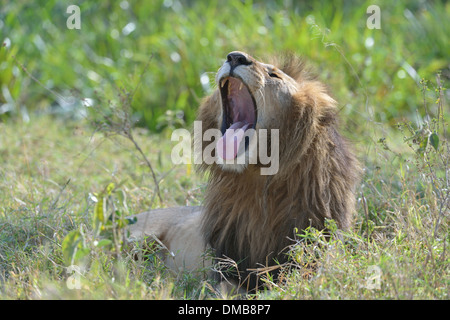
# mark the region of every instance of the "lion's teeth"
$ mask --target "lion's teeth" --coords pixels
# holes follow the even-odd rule
[[[223,88],[225,84],[225,80],[222,80],[221,84],[221,88]]]
[[[239,87],[239,91],[242,89],[243,85],[243,83],[241,82]]]

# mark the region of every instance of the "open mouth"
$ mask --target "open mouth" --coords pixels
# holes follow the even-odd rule
[[[220,80],[220,90],[222,99],[223,111],[223,117],[221,129],[222,136],[217,143],[217,151],[219,156],[224,160],[235,159],[241,147],[245,147],[244,150],[248,147],[248,139],[244,139],[246,131],[250,129],[254,129],[257,119],[256,105],[255,100],[248,87],[241,79],[234,77],[227,77]]]

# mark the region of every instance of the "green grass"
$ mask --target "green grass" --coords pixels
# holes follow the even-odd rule
[[[78,99],[91,98],[95,106],[100,105],[95,90],[111,98],[119,87],[134,88],[140,80],[143,84],[136,92],[133,102],[134,116],[141,124],[155,131],[174,118],[166,110],[182,112],[186,122],[190,123],[194,118],[199,99],[211,90],[214,73],[230,51],[238,49],[259,57],[289,50],[305,56],[318,69],[321,78],[333,89],[344,111],[354,121],[356,114],[364,113],[363,118],[370,116],[376,121],[389,121],[392,125],[404,117],[413,118],[420,100],[416,93],[419,78],[432,78],[438,70],[444,70],[444,79],[449,77],[448,60],[450,28],[445,22],[450,14],[449,3],[412,1],[404,2],[378,1],[337,2],[319,1],[310,4],[293,1],[184,1],[161,1],[84,2],[80,5],[81,15],[81,30],[69,30],[66,26],[68,4],[57,0],[46,1],[44,5],[33,1],[19,0],[5,4],[0,10],[0,40],[8,43],[7,50],[0,51],[0,103],[5,104],[0,110],[0,114],[28,116],[32,112],[63,114],[67,117],[78,117],[84,113]],[[368,29],[366,8],[374,4],[380,5],[381,14],[381,29]],[[46,87],[58,93],[58,98],[50,94],[21,71],[12,56]],[[209,75],[210,85],[201,85],[201,75]],[[148,70],[141,79],[141,73],[150,60]]]
[[[27,123],[13,121],[0,124],[0,153],[3,161],[0,170],[0,273],[2,298],[109,298],[156,298],[169,297],[172,292],[163,293],[167,281],[162,278],[150,277],[147,264],[135,261],[127,254],[117,260],[111,251],[93,247],[91,254],[92,258],[83,291],[69,291],[65,284],[68,276],[65,272],[67,266],[62,249],[63,240],[70,231],[83,229],[88,240],[93,238],[92,222],[95,204],[91,199],[94,193],[98,193],[111,182],[118,184],[120,179],[125,181],[121,188],[125,197],[122,201],[126,204],[126,214],[135,214],[160,205],[157,200],[151,201],[154,190],[154,184],[148,169],[130,142],[120,137],[107,137],[94,131],[89,125],[70,123],[45,117],[38,117]],[[172,167],[170,156],[171,143],[158,136],[148,137],[148,133],[138,130],[135,137],[143,150],[156,165],[165,207],[179,204],[198,205],[201,198],[202,182],[192,174],[187,176],[187,166]],[[118,268],[124,272],[123,279],[113,282],[112,278],[117,277]],[[155,287],[161,289],[156,292],[151,291]],[[158,152],[153,151],[158,145]]]
[[[97,246],[94,241],[113,238],[105,233],[96,235],[92,222],[96,211],[96,203],[91,199],[112,182],[120,189],[121,197],[113,195],[116,209],[126,214],[135,214],[153,207],[181,205],[196,205],[202,202],[204,182],[185,165],[173,166],[169,157],[173,143],[164,135],[151,135],[143,129],[135,129],[135,139],[155,167],[164,203],[158,203],[152,178],[148,168],[130,141],[118,135],[96,132],[90,123],[81,122],[75,123],[39,116],[26,123],[16,120],[1,124],[0,151],[2,162],[0,173],[0,296],[7,299],[74,298],[117,299],[199,299],[216,297],[210,282],[187,273],[175,276],[164,267],[153,251],[145,252],[137,247],[140,256],[147,255],[148,260],[136,259],[130,250],[116,250],[110,246]],[[306,235],[307,242],[299,241],[291,253],[295,268],[287,269],[281,283],[266,282],[271,291],[262,291],[249,298],[269,299],[448,299],[448,249],[448,177],[448,142],[442,137],[442,125],[438,131],[441,139],[437,152],[430,144],[422,154],[419,137],[415,143],[401,142],[393,152],[394,142],[374,143],[359,148],[367,157],[365,176],[357,191],[358,203],[353,230],[342,235],[343,242],[334,238],[327,241],[320,232],[311,229]],[[82,231],[84,245],[78,247],[87,251],[85,256],[68,262],[65,256],[64,242],[69,232]],[[68,289],[67,280],[75,274],[66,272],[70,264],[82,266],[81,289]],[[380,270],[379,288],[371,288],[369,277],[374,267]],[[396,136],[410,137],[409,133],[398,130]],[[438,108],[437,104],[428,107]]]
[[[449,60],[449,4],[412,1],[407,4],[380,0],[382,30],[368,30],[366,25],[368,1],[352,4],[321,1],[307,4],[285,1],[262,2],[218,1],[176,1],[129,2],[128,6],[113,2],[81,4],[82,30],[66,29],[66,3],[48,0],[45,5],[19,0],[4,5],[0,10],[0,40],[10,42],[0,53],[0,299],[80,298],[117,299],[193,299],[216,298],[210,281],[187,273],[175,276],[166,269],[152,250],[116,248],[117,238],[110,229],[96,230],[96,201],[112,182],[116,188],[105,199],[123,215],[139,213],[150,208],[201,204],[206,180],[185,165],[174,166],[169,158],[174,143],[169,140],[172,128],[188,125],[194,118],[201,97],[210,92],[214,73],[230,50],[246,50],[258,57],[285,50],[298,52],[307,58],[340,103],[343,133],[352,141],[366,171],[357,191],[357,209],[352,230],[342,236],[343,242],[333,238],[327,242],[317,230],[309,230],[306,241],[297,243],[291,254],[294,268],[286,269],[282,283],[267,282],[268,291],[259,292],[248,298],[289,299],[449,299],[449,193],[448,98]],[[135,140],[154,167],[163,203],[156,196],[155,183],[146,162],[122,129],[131,122]],[[72,263],[83,267],[80,290],[68,288],[67,281],[76,275],[66,269]],[[378,271],[380,288],[370,289],[372,270]],[[135,22],[136,29],[127,35],[121,31],[130,22]],[[84,108],[80,101],[83,97],[92,99],[94,107]],[[210,86],[201,86],[200,77],[208,74]],[[133,259],[137,251],[149,259]],[[442,86],[437,85],[436,74],[440,71]],[[127,94],[136,90],[130,101]]]

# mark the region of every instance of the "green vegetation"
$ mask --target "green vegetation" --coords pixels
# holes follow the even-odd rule
[[[111,98],[119,87],[131,90],[140,80],[142,85],[135,94],[133,104],[136,120],[155,131],[167,111],[180,111],[188,123],[194,119],[199,99],[211,90],[214,74],[229,52],[238,49],[259,57],[287,50],[301,54],[317,67],[321,78],[330,85],[345,111],[354,122],[356,113],[362,113],[376,121],[389,121],[394,124],[407,115],[413,119],[420,97],[417,93],[418,81],[422,78],[432,79],[438,70],[444,70],[448,78],[448,60],[450,27],[444,23],[450,15],[450,5],[437,2],[410,1],[403,3],[388,1],[378,1],[381,11],[381,29],[366,28],[367,8],[374,3],[370,1],[348,2],[315,1],[309,4],[292,1],[185,1],[86,1],[81,4],[81,30],[67,29],[66,24],[68,3],[53,0],[42,2],[19,0],[2,5],[0,12],[2,42],[7,42],[8,49],[0,53],[0,82],[3,88],[0,97],[0,104],[8,103],[0,113],[21,114],[37,111],[47,113],[83,114],[80,104],[72,98],[93,98],[93,105],[99,104],[95,90]],[[37,83],[30,80],[12,59],[12,55],[45,86],[60,95],[51,95]],[[151,61],[141,80],[141,75],[149,60]]]
[[[44,3],[16,0],[0,7],[0,73],[0,299],[76,298],[151,299],[199,299],[216,297],[211,282],[186,273],[176,276],[164,267],[156,253],[158,244],[153,242],[150,251],[124,241],[124,224],[133,223],[124,217],[153,208],[202,203],[205,180],[188,165],[172,165],[170,133],[173,128],[190,125],[202,97],[214,88],[214,74],[230,50],[241,50],[260,57],[287,50],[299,53],[309,61],[340,103],[343,132],[353,143],[366,172],[356,194],[358,201],[353,230],[342,235],[343,242],[334,237],[326,241],[320,231],[308,229],[291,251],[294,268],[286,269],[281,283],[266,282],[270,291],[260,291],[249,298],[298,299],[449,299],[449,246],[450,172],[448,93],[445,89],[449,78],[450,3],[414,1],[404,3],[388,1],[329,2],[263,1],[84,1],[81,5],[81,30],[66,28],[68,3],[51,0]],[[367,6],[377,4],[381,10],[381,29],[366,28]],[[80,266],[81,275],[67,268],[71,265]],[[159,185],[160,200],[154,181]]]

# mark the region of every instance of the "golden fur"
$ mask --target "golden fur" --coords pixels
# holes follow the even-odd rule
[[[283,57],[272,64],[261,63],[245,53],[234,52],[219,70],[216,79],[218,87],[210,96],[204,99],[198,113],[198,118],[202,123],[203,132],[211,128],[220,129],[225,117],[221,88],[229,77],[237,77],[245,84],[256,105],[254,130],[279,129],[279,169],[274,175],[261,175],[260,169],[266,165],[260,163],[239,165],[215,163],[210,165],[200,164],[199,171],[209,171],[208,184],[203,207],[200,213],[186,230],[195,239],[202,238],[201,251],[208,247],[213,249],[217,259],[230,258],[238,263],[239,273],[226,275],[239,280],[248,279],[251,287],[257,284],[256,278],[249,275],[249,269],[273,265],[275,258],[279,263],[286,260],[286,248],[291,245],[296,231],[310,226],[320,229],[324,228],[325,219],[334,219],[340,229],[347,229],[351,226],[354,207],[354,190],[359,174],[358,162],[338,131],[336,102],[331,98],[323,84],[311,77],[301,61],[293,56]],[[178,226],[190,217],[186,215],[171,223]],[[153,234],[159,234],[164,242],[168,230],[158,233],[153,230]],[[187,245],[176,249],[183,252],[193,249]],[[201,148],[205,148],[211,142],[203,142]],[[153,229],[158,229],[158,224],[153,224]],[[151,216],[151,212],[143,215]]]

